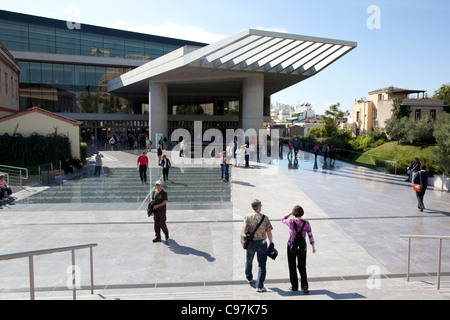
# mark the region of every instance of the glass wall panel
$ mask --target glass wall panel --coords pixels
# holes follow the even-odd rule
[[[75,65],[75,85],[84,87],[87,85],[86,80],[86,67],[77,65],[76,67]]]
[[[30,62],[30,83],[42,83],[41,70],[41,64],[39,63]]]
[[[75,80],[75,66],[73,65],[65,65],[63,66],[64,70],[64,84],[68,86],[74,86],[76,85]]]
[[[59,64],[54,64],[53,67],[53,75],[54,79],[53,80],[53,84],[58,85],[64,85],[64,70],[63,65]]]
[[[20,82],[23,83],[27,83],[31,82],[30,77],[30,63],[28,62],[18,62],[19,65],[21,69],[20,78]]]
[[[98,86],[98,83],[96,75],[96,67],[90,66],[86,66],[86,84],[92,86]]]
[[[41,64],[42,70],[41,74],[42,76],[42,83],[47,84],[52,84],[54,83],[53,78],[53,65],[51,64]]]

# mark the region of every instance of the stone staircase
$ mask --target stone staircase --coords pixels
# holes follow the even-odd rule
[[[24,204],[93,203],[142,203],[154,186],[156,181],[162,178],[162,170],[158,168],[151,168],[148,173],[148,183],[144,184],[140,181],[138,169],[134,168],[112,168],[104,167],[102,175],[98,177],[94,176],[94,169],[92,166],[84,174],[69,180],[64,180],[58,185],[52,186],[45,190],[18,202]],[[163,187],[168,193],[171,207],[201,206],[226,207],[231,207],[231,184],[220,180],[220,167],[190,167],[184,168],[172,167],[169,176],[169,180]]]

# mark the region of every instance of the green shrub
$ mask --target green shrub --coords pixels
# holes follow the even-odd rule
[[[81,159],[80,160],[82,161],[83,165],[86,165],[87,161],[86,162],[87,154],[87,143],[81,143],[80,146],[80,155]]]
[[[26,137],[20,134],[11,135],[7,134],[0,136],[0,159],[0,164],[18,167],[29,168],[44,164],[55,162],[67,158],[71,158],[70,140],[65,136],[52,134],[44,136],[35,133]]]

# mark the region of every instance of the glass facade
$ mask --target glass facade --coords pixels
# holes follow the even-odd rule
[[[148,132],[148,116],[143,116],[141,121],[127,121],[113,122],[102,120],[102,114],[128,114],[143,115],[148,114],[148,95],[132,95],[123,96],[107,93],[107,86],[109,81],[129,71],[137,65],[157,58],[185,45],[202,46],[206,44],[182,40],[124,31],[82,24],[80,29],[69,27],[66,21],[52,19],[16,13],[0,10],[0,42],[11,52],[21,52],[21,58],[16,58],[21,68],[20,81],[20,106],[21,112],[35,106],[54,112],[76,114],[95,114],[95,121],[85,121],[81,128],[83,140],[88,140],[93,134],[99,141],[116,132]],[[55,55],[64,56],[63,62],[55,62]],[[39,59],[34,58],[39,53]]]
[[[205,46],[205,44],[175,39],[105,28],[82,24],[80,29],[69,29],[66,21],[45,18],[9,12],[0,10],[0,40],[9,51],[18,51],[48,53],[87,56],[106,57],[143,60],[151,60],[157,58],[185,45]]]
[[[130,69],[126,68],[62,64],[18,61],[21,68],[20,82],[21,80],[21,107],[28,106],[39,107],[53,112],[74,113],[136,113],[142,113],[142,110],[133,110],[132,102],[124,98],[107,93],[107,85],[110,80],[121,75]]]

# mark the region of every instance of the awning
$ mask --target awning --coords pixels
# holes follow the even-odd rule
[[[109,82],[108,88],[110,92],[127,93],[148,93],[148,81],[159,81],[174,85],[173,89],[184,93],[189,92],[198,92],[200,87],[195,84],[201,83],[202,91],[210,90],[215,91],[240,90],[239,81],[248,74],[257,73],[264,74],[265,96],[269,96],[316,74],[355,48],[358,43],[352,42],[257,30],[251,29],[202,48],[186,46],[145,64]]]

